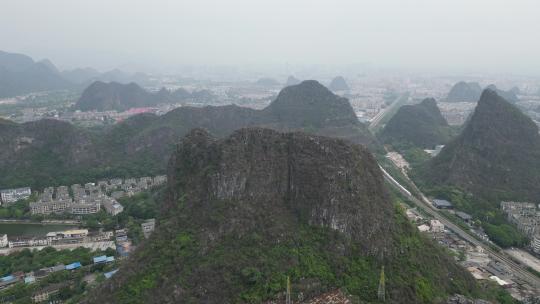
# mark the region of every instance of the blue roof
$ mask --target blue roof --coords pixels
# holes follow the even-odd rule
[[[105,255],[101,255],[103,256],[98,256],[93,258],[93,263],[102,263],[107,261],[107,256]]]
[[[118,270],[119,269],[115,269],[115,270],[105,273],[104,274],[104,275],[107,279],[113,276]]]
[[[14,279],[14,276],[13,275],[10,275],[0,278],[1,281],[4,282],[10,281]]]
[[[81,263],[79,262],[75,262],[73,263],[65,266],[66,271],[67,270],[71,270],[81,267]]]
[[[114,256],[108,256],[106,259],[107,262],[113,262],[115,260]]]

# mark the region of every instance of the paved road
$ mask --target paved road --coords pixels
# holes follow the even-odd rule
[[[382,171],[386,180],[400,192],[413,202],[424,211],[434,217],[459,236],[472,244],[477,246],[481,246],[484,250],[491,258],[500,262],[512,270],[513,275],[521,279],[529,284],[534,288],[536,292],[540,292],[540,278],[539,278],[525,269],[525,267],[513,261],[508,255],[503,252],[497,252],[484,242],[477,239],[468,232],[453,223],[440,214],[438,210],[432,206],[422,193],[422,200],[415,197],[393,178],[383,169]],[[421,193],[411,180],[411,186],[415,187],[419,194]]]
[[[392,111],[396,106],[400,106],[401,102],[400,101],[404,94],[398,97],[387,107],[383,110],[378,113],[370,122],[369,127],[369,129],[373,131],[378,125],[381,121],[386,115],[388,113]]]

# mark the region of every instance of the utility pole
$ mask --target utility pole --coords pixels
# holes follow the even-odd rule
[[[286,304],[291,304],[291,297],[290,292],[291,294],[290,278],[291,277],[287,276],[287,282],[286,299]]]
[[[384,266],[382,266],[380,276],[378,291],[378,297],[379,301],[385,302],[385,281]]]

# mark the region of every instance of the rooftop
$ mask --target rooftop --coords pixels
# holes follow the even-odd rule
[[[452,207],[453,205],[449,201],[442,199],[433,199],[433,203],[435,206],[444,207]]]

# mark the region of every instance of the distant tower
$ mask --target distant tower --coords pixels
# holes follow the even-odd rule
[[[378,292],[378,299],[383,302],[385,301],[385,281],[384,266],[382,266],[379,283]]]
[[[291,293],[290,278],[291,277],[287,276],[287,282],[286,299],[286,304],[291,304]]]

